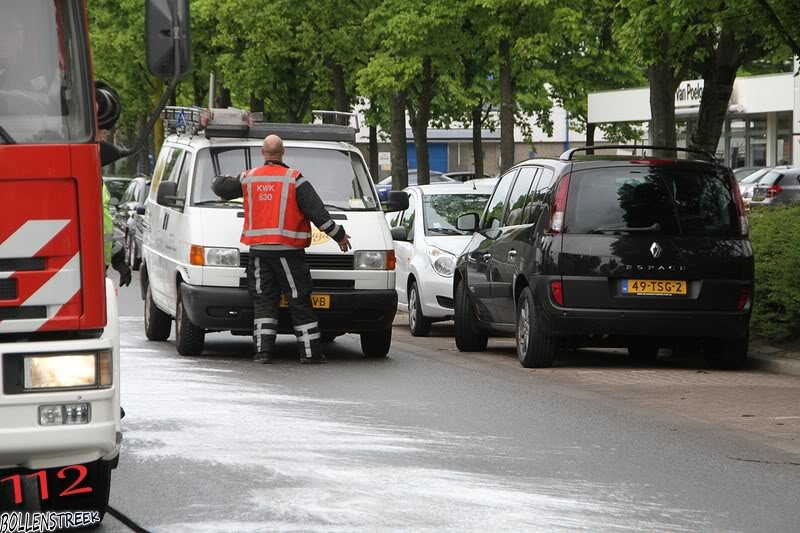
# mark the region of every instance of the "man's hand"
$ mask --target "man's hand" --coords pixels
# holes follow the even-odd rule
[[[338,244],[342,252],[346,252],[352,248],[350,241],[350,236],[346,233],[342,240],[338,241]]]

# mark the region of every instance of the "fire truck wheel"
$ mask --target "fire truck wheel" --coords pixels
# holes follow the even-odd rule
[[[144,313],[145,333],[148,340],[155,341],[166,341],[169,337],[171,329],[171,317],[159,309],[153,301],[151,288],[148,285],[144,305]]]
[[[177,302],[175,324],[176,322],[176,344],[177,352],[181,355],[197,355],[201,354],[204,346],[205,330],[194,325],[189,318],[186,312],[180,296]]]

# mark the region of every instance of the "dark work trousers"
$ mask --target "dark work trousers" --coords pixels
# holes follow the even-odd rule
[[[254,302],[254,328],[253,335],[256,351],[272,355],[277,332],[280,295],[284,294],[287,298],[301,358],[318,358],[322,356],[319,324],[311,303],[312,280],[309,269],[306,263],[304,250],[276,251],[258,253],[251,250],[247,272],[248,286]]]

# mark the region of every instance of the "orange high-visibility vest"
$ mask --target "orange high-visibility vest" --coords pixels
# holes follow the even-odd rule
[[[310,222],[300,210],[296,201],[296,186],[304,181],[299,171],[276,164],[267,164],[247,171],[240,177],[242,185],[245,220],[241,240],[245,245],[273,244],[285,245],[297,248],[307,248],[311,242],[311,231]]]

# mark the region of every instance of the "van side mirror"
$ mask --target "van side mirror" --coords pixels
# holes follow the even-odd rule
[[[402,191],[388,191],[388,199],[385,211],[388,212],[397,212],[406,210],[409,206],[409,199],[408,194]]]
[[[479,223],[479,216],[475,213],[467,213],[459,216],[456,221],[456,229],[463,231],[474,232],[478,229]]]
[[[156,201],[160,205],[168,207],[182,207],[182,200],[177,197],[178,184],[176,182],[164,181],[159,184],[157,192],[157,197]]]
[[[136,209],[136,213],[139,215],[145,215],[146,211],[146,210],[145,206],[137,206]]]
[[[399,226],[390,228],[390,232],[392,237],[394,241],[407,242],[409,241],[407,228],[404,226]]]
[[[145,16],[147,59],[148,69],[154,76],[163,78],[177,76],[185,76],[191,69],[191,50],[189,4],[190,0],[147,0]],[[173,30],[177,32],[177,37],[173,36]]]

